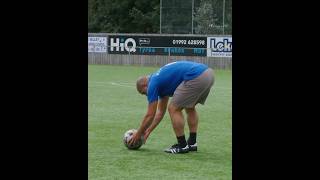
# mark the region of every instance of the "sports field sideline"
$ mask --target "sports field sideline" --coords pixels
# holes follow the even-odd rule
[[[167,112],[164,118],[148,139],[147,143],[138,150],[129,150],[123,145],[122,138],[125,131],[134,128],[138,128],[145,113],[147,105],[146,96],[140,95],[135,88],[135,81],[139,76],[149,74],[160,68],[158,67],[126,66],[98,65],[88,65],[88,143],[88,148],[89,152],[88,157],[88,166],[89,180],[128,179],[179,179],[202,180],[206,179],[215,180],[230,180],[232,176],[232,150],[232,77],[232,71],[226,70],[215,70],[215,83],[207,100],[204,106],[198,104],[199,120],[199,124],[197,140],[198,142],[198,152],[192,152],[185,154],[167,154],[162,151],[177,142],[171,125],[171,121]],[[190,135],[186,123],[185,128],[186,139]]]

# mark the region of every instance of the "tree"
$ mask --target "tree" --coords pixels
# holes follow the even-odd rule
[[[159,30],[159,0],[88,0],[88,32],[98,32],[121,33],[157,33]]]
[[[159,33],[160,11],[160,0],[88,0],[88,32],[127,33]],[[192,0],[162,0],[162,33],[172,33],[183,34],[192,33]],[[223,34],[222,24],[223,26],[223,0],[194,0],[194,10],[193,33],[200,34]],[[232,34],[232,0],[225,0],[225,10],[224,27],[225,34]]]
[[[225,34],[230,34],[231,36],[232,32],[232,0],[226,0],[225,8],[226,6],[225,15],[226,13],[225,18]]]
[[[211,1],[205,0],[206,1],[201,1],[200,6],[201,7],[196,8],[194,19],[196,25],[195,28],[195,33],[198,34],[220,34],[221,32],[221,28],[219,22],[219,18],[218,13],[214,11],[214,7],[213,4],[215,4]]]
[[[187,34],[192,33],[192,0],[162,0],[162,24],[161,22],[162,33],[181,34]]]

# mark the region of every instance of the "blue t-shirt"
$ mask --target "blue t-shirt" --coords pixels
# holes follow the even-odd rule
[[[162,67],[156,72],[150,75],[148,84],[147,95],[148,102],[151,103],[158,100],[158,98],[161,98],[165,96],[171,96],[175,93],[174,92],[181,82],[191,80],[197,77],[209,67],[206,65],[189,61],[176,61],[178,62],[173,62],[166,65]]]

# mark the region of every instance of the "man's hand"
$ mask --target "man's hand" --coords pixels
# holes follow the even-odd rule
[[[148,105],[148,109],[146,114],[143,119],[139,129],[138,129],[137,133],[134,133],[132,138],[128,141],[129,145],[133,145],[134,144],[141,138],[142,134],[145,134],[146,129],[149,127],[153,120],[157,109],[157,102],[159,101],[155,101]]]
[[[137,140],[138,142],[141,137],[141,134],[138,132],[135,133],[133,133],[132,137],[129,141],[128,143],[130,146],[136,144]]]
[[[162,98],[161,98],[158,105],[158,111],[156,113],[154,120],[153,120],[151,125],[148,127],[144,133],[144,144],[145,144],[148,138],[152,131],[153,131],[163,118],[165,114],[167,105],[169,98],[170,97],[166,96]]]

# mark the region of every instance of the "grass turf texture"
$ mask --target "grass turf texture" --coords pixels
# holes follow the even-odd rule
[[[146,111],[147,105],[146,96],[138,94],[135,88],[135,81],[139,76],[152,73],[160,68],[157,67],[120,66],[102,65],[88,65],[88,108],[89,113],[88,118],[88,168],[89,180],[122,179],[173,179],[230,180],[232,176],[232,154],[231,150],[232,146],[232,93],[231,86],[232,82],[231,71],[215,70],[216,80],[205,105],[197,105],[199,117],[199,123],[197,139],[198,145],[198,152],[190,152],[186,154],[168,154],[162,151],[177,142],[171,125],[171,121],[168,112],[158,126],[149,137],[147,143],[138,150],[128,150],[123,144],[122,139],[125,132],[129,129],[138,128]],[[187,122],[185,124],[185,133],[187,139],[189,134]]]

